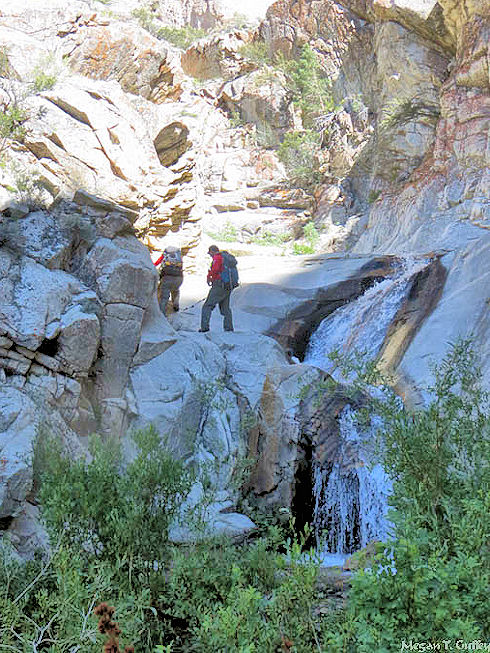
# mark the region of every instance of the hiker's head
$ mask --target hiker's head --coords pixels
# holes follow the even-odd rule
[[[212,257],[219,253],[219,248],[215,245],[211,245],[208,250],[208,254]]]

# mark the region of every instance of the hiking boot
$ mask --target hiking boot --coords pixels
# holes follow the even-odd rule
[[[234,328],[227,328],[229,329],[224,329],[225,332],[233,332],[234,330]]]
[[[209,332],[209,328],[204,328],[206,329],[201,328],[197,331],[201,333],[208,332]]]
[[[179,306],[174,306],[173,308],[174,312],[178,312],[179,310]]]

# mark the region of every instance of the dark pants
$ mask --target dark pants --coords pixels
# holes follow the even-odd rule
[[[179,276],[163,275],[161,279],[158,291],[159,304],[161,311],[165,314],[168,301],[171,295],[174,310],[179,310],[180,288],[183,281],[183,276]]]
[[[230,299],[231,291],[222,287],[221,282],[215,282],[209,291],[208,296],[202,307],[201,320],[201,329],[209,329],[211,313],[218,303],[220,312],[224,319],[223,322],[223,327],[225,331],[233,331],[233,326],[232,315],[230,307]]]

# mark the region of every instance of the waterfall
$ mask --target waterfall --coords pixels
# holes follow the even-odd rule
[[[303,361],[318,367],[332,375],[337,381],[346,381],[328,356],[333,351],[347,356],[356,352],[362,353],[366,360],[372,359],[379,353],[388,328],[408,293],[414,276],[427,266],[427,260],[403,260],[394,276],[376,283],[356,300],[340,308],[323,320],[312,336]]]
[[[339,418],[340,441],[337,457],[327,462],[313,461],[313,490],[315,503],[313,522],[317,543],[323,558],[329,553],[335,554],[333,564],[342,564],[341,554],[347,554],[365,546],[373,540],[382,541],[389,537],[391,526],[387,519],[388,501],[392,486],[391,481],[380,464],[376,463],[373,444],[380,424],[379,417],[372,416],[370,425],[361,429],[357,423],[355,411],[347,404]],[[334,351],[346,356],[359,352],[367,360],[374,359],[381,349],[387,331],[402,303],[409,293],[414,276],[427,265],[427,260],[404,261],[393,276],[375,284],[355,301],[337,310],[323,321],[312,337],[305,356],[305,362],[319,367],[341,382],[349,382],[327,355]]]
[[[327,465],[314,461],[313,466],[315,507],[314,508],[314,528],[318,546],[326,552],[339,554],[348,553],[365,546],[373,540],[382,541],[389,536],[390,524],[386,517],[388,509],[388,498],[391,491],[391,481],[380,464],[373,464],[373,448],[369,446],[369,441],[374,441],[376,429],[380,426],[379,418],[373,416],[370,427],[361,430],[356,423],[355,413],[348,404],[340,415],[340,446],[337,458]],[[346,464],[343,454],[349,444],[349,460],[353,450],[357,459]]]

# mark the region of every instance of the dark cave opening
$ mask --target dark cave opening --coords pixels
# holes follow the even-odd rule
[[[14,517],[9,515],[9,516],[4,517],[0,518],[0,531],[7,531],[10,526],[14,518]]]
[[[37,351],[42,354],[52,357],[55,357],[58,352],[59,348],[59,343],[57,337],[52,339],[44,339]]]
[[[304,454],[298,462],[293,490],[293,497],[291,505],[291,509],[294,520],[295,531],[298,533],[303,533],[306,525],[313,526],[314,504],[312,462],[313,448],[311,442],[303,442],[302,448]],[[312,528],[310,534],[305,543],[305,547],[308,548],[315,545],[315,536]]]

